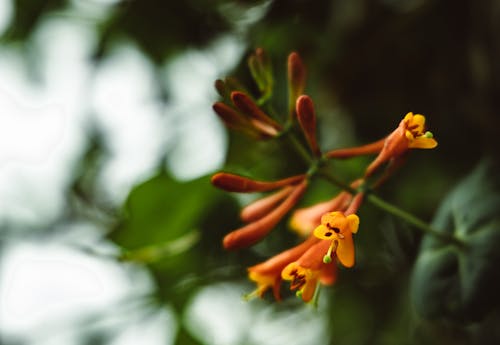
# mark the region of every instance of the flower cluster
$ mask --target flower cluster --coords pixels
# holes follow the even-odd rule
[[[265,106],[272,94],[273,80],[269,59],[261,48],[249,57],[248,64],[260,92],[260,98],[255,98],[232,78],[216,81],[216,88],[223,99],[213,105],[214,111],[228,127],[260,140],[295,134],[289,129],[296,125],[300,127],[310,151],[308,158],[311,167],[306,173],[271,181],[260,181],[227,172],[220,172],[212,176],[212,185],[227,191],[239,193],[270,193],[245,206],[241,212],[241,219],[245,224],[226,235],[223,240],[224,248],[228,250],[242,249],[253,245],[265,238],[290,211],[297,205],[313,178],[329,176],[327,162],[332,159],[344,159],[361,155],[376,155],[359,179],[345,185],[337,183],[344,189],[329,200],[304,208],[294,210],[290,218],[290,227],[303,239],[301,243],[249,268],[248,276],[258,287],[250,296],[262,296],[271,289],[277,301],[281,299],[280,289],[282,281],[288,281],[291,289],[306,302],[312,301],[318,284],[331,285],[337,280],[337,264],[349,268],[355,265],[355,247],[352,235],[357,233],[360,222],[357,213],[365,198],[366,193],[387,179],[401,163],[409,150],[415,148],[427,149],[436,147],[437,143],[431,132],[425,131],[425,116],[408,112],[395,130],[379,141],[357,147],[337,149],[322,153],[316,137],[316,116],[313,103],[310,97],[304,94],[306,70],[297,52],[291,53],[288,58],[288,74],[289,112],[286,122],[282,124],[265,111]]]

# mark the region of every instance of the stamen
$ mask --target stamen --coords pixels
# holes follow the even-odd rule
[[[338,242],[334,240],[329,247],[327,252],[325,256],[323,258],[323,263],[327,264],[332,262],[332,258],[331,255],[333,251],[335,251],[338,245]]]
[[[429,131],[426,131],[424,135],[424,137],[429,138],[433,138],[433,133]]]

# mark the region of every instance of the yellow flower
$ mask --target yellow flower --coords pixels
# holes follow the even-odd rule
[[[346,216],[341,212],[331,212],[322,216],[321,223],[314,231],[314,236],[324,240],[331,240],[331,244],[328,253],[331,253],[335,247],[337,258],[346,267],[353,267],[355,260],[354,245],[353,243],[352,234],[357,232],[359,225],[359,218],[357,215],[353,214]]]
[[[330,244],[330,241],[320,241],[308,249],[302,256],[295,261],[290,263],[282,270],[281,275],[282,278],[291,282],[290,290],[297,290],[297,296],[301,297],[304,302],[308,302],[313,298],[318,281],[325,285],[332,285],[336,280],[337,275],[336,264],[333,262],[325,263],[323,259],[325,252]]]

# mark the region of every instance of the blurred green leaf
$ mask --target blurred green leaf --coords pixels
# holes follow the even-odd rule
[[[168,242],[176,240],[197,228],[201,220],[210,210],[209,205],[215,198],[217,192],[206,177],[186,182],[179,182],[166,174],[162,173],[135,187],[130,193],[125,205],[126,218],[111,234],[111,239],[121,246],[130,250],[159,244],[164,245]]]
[[[499,166],[489,159],[481,163],[474,171],[451,192],[439,210],[433,222],[435,228],[454,235],[465,243],[463,249],[430,236],[426,236],[423,241],[413,274],[412,285],[412,298],[418,312],[427,318],[443,318],[464,321],[473,321],[480,320],[491,310],[498,305],[497,293],[500,288],[500,280],[496,279],[500,261],[500,199]]]

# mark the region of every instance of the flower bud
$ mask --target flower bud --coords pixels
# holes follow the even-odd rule
[[[306,75],[306,71],[304,66],[298,53],[292,52],[288,58],[288,80],[289,102],[289,112],[292,117],[295,110],[295,104],[297,99],[303,92],[305,87]]]
[[[281,130],[282,129],[280,125],[261,110],[249,96],[242,92],[236,91],[231,93],[231,99],[236,107],[240,111],[249,118],[256,120],[272,127],[277,130]]]
[[[286,186],[296,184],[305,179],[305,175],[298,175],[275,181],[270,182],[264,181],[258,181],[238,175],[229,173],[220,172],[212,176],[211,181],[213,185],[221,189],[231,192],[249,193],[252,192],[263,192],[277,189]]]
[[[297,118],[309,145],[314,155],[318,157],[321,156],[321,152],[318,146],[316,136],[316,117],[314,108],[313,103],[310,97],[305,95],[301,95],[297,100],[296,105]]]

